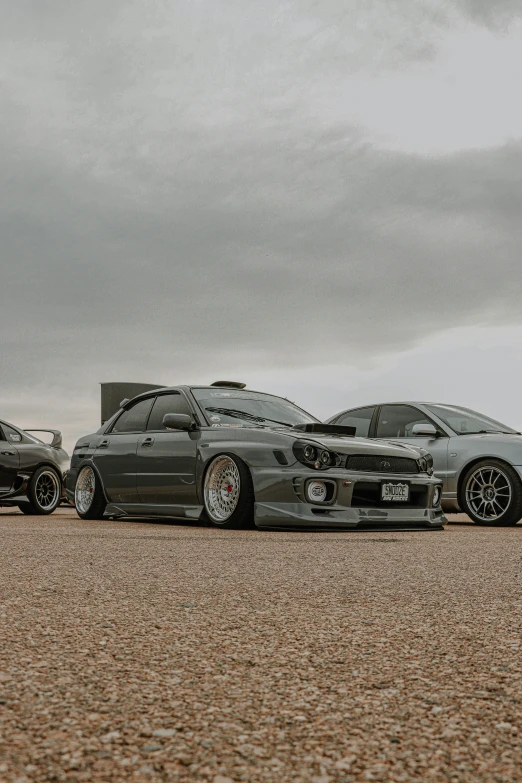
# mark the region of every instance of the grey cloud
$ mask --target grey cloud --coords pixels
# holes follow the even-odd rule
[[[463,11],[472,19],[489,27],[499,29],[505,29],[513,21],[522,17],[522,7],[519,0],[460,0],[460,4]]]
[[[24,0],[11,15],[0,145],[0,163],[3,172],[0,319],[4,401],[29,385],[54,410],[67,408],[70,421],[92,405],[98,381],[116,378],[173,382],[207,378],[224,369],[367,361],[367,357],[411,346],[442,328],[478,322],[520,322],[520,190],[517,178],[522,152],[517,143],[499,150],[430,158],[383,152],[373,147],[354,123],[327,120],[318,108],[321,96],[346,69],[394,68],[428,54],[444,15],[419,2],[393,16],[387,3],[364,4],[364,12],[333,1],[246,6],[242,3],[131,3],[97,4],[34,4]],[[365,45],[343,46],[342,34],[358,24]]]

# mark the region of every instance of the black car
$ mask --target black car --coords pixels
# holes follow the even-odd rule
[[[24,514],[46,515],[52,513],[64,497],[64,489],[66,473],[69,466],[69,457],[62,447],[62,436],[58,430],[25,430],[0,420],[0,507],[17,506]],[[45,432],[53,435],[50,445],[32,434],[34,432]]]

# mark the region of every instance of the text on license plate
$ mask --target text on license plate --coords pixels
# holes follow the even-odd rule
[[[400,502],[404,502],[409,500],[409,485],[402,483],[383,483],[381,486],[381,498],[383,501]]]

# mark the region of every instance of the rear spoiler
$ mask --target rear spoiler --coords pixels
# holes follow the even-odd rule
[[[51,443],[51,447],[58,449],[62,447],[62,435],[60,431],[56,430],[47,429],[31,428],[24,428],[24,431],[31,433],[44,432],[52,434],[53,438]]]
[[[331,424],[326,424],[317,422],[319,423],[302,424],[294,425],[294,429],[297,429],[306,433],[342,435],[353,437],[356,435],[356,427]]]

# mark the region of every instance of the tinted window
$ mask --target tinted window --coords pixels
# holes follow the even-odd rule
[[[375,410],[375,407],[368,407],[346,412],[336,419],[334,423],[339,425],[355,427],[356,429],[356,436],[363,437],[368,437],[371,420]]]
[[[414,437],[412,429],[415,424],[428,424],[435,426],[433,421],[428,418],[419,410],[413,407],[405,405],[384,405],[381,409],[377,426],[377,438],[384,438]]]
[[[2,427],[4,434],[4,439],[12,443],[18,443],[22,442],[22,435],[13,428],[6,424],[3,424]]]
[[[458,434],[467,434],[483,432],[504,432],[510,434],[515,434],[515,430],[495,420],[473,411],[467,409],[454,406],[436,405],[429,405],[429,410],[435,414],[446,424]]]
[[[145,430],[148,416],[153,402],[154,398],[150,398],[140,401],[122,413],[122,414],[117,420],[112,429],[113,433],[122,432],[141,432]]]
[[[270,427],[275,424],[290,426],[297,424],[318,422],[317,420],[288,400],[263,393],[221,388],[200,388],[194,387],[192,393],[203,410],[213,427],[248,426]]]
[[[164,429],[162,423],[164,416],[169,413],[182,414],[186,414],[191,415],[192,413],[186,400],[181,393],[171,393],[163,395],[157,397],[150,416],[147,429],[156,431]]]

